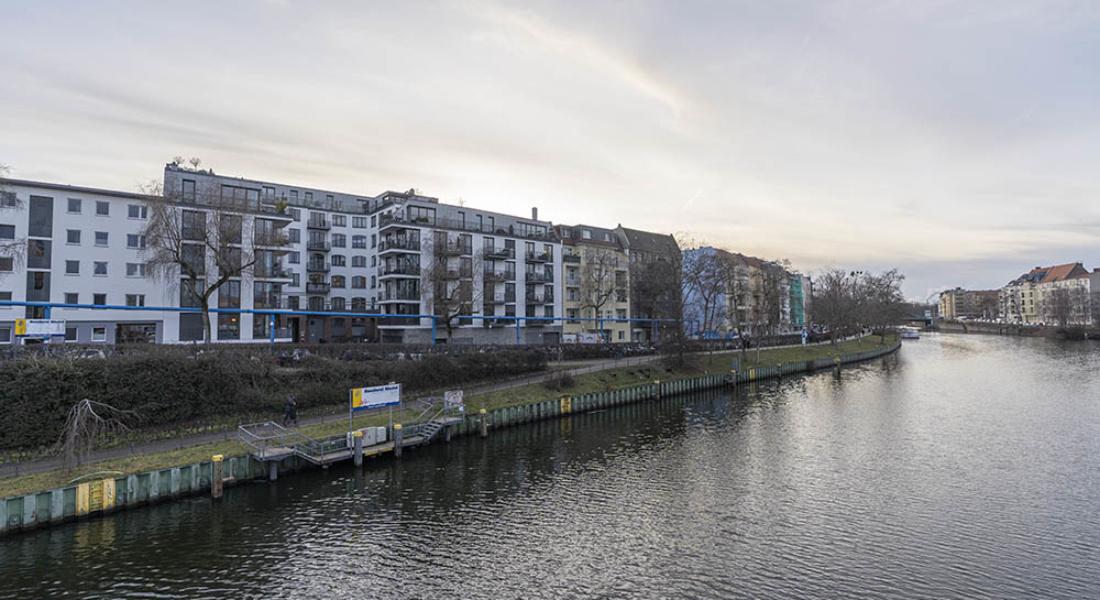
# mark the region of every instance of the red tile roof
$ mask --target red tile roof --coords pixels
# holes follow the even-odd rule
[[[1083,273],[1088,274],[1080,262],[1070,263],[1046,268],[1047,273],[1039,283],[1049,283],[1064,280]]]

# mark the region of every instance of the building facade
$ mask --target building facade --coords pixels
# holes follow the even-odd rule
[[[562,265],[562,279],[564,286],[563,309],[567,318],[563,332],[567,339],[574,339],[579,334],[592,334],[607,342],[624,342],[630,340],[633,327],[629,321],[619,321],[611,319],[628,319],[630,314],[629,258],[615,230],[582,225],[570,226],[557,226],[556,231],[563,244]],[[592,319],[608,319],[602,321]]]
[[[436,315],[436,340],[454,343],[536,343],[560,341],[562,307],[560,274],[561,246],[550,222],[443,204],[436,199],[409,192],[387,192],[376,197],[218,175],[208,170],[189,169],[173,163],[164,168],[163,193],[154,196],[21,180],[3,180],[3,204],[0,208],[0,245],[27,250],[0,257],[0,299],[75,305],[50,309],[49,317],[67,319],[67,342],[108,343],[143,340],[167,343],[202,341],[206,332],[195,294],[209,291],[211,309],[209,328],[214,342],[327,342],[360,341],[430,342],[433,319],[400,315]],[[155,251],[143,236],[151,217],[170,209],[177,218],[177,252],[187,256],[187,268],[153,267]],[[11,342],[16,318],[47,316],[45,307],[0,307],[0,343]],[[246,267],[228,277],[220,266],[226,259]],[[154,306],[189,310],[135,310]],[[256,314],[251,311],[287,311],[291,314]],[[218,247],[210,241],[213,230],[220,235]]]
[[[673,304],[678,306],[682,303],[681,258],[681,252],[675,236],[625,228],[620,225],[614,231],[629,260],[628,276],[630,283],[628,302],[630,318],[646,320],[666,318],[675,311],[670,310]],[[654,322],[632,321],[631,342],[654,341]]]
[[[942,317],[948,319],[956,319],[961,317],[971,319],[994,319],[999,316],[1001,303],[999,290],[968,290],[961,288],[940,292],[939,301],[939,312]]]

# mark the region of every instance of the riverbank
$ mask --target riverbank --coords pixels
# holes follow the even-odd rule
[[[488,411],[536,403],[568,396],[617,391],[661,380],[670,383],[688,379],[729,373],[733,357],[739,358],[744,373],[759,369],[763,371],[784,364],[852,356],[864,352],[887,348],[898,340],[888,336],[884,345],[875,335],[860,339],[841,342],[836,347],[829,345],[767,349],[760,351],[758,361],[756,350],[749,351],[743,358],[738,352],[721,352],[691,356],[683,369],[673,369],[655,361],[571,376],[574,384],[556,389],[549,389],[545,382],[532,383],[508,389],[471,394],[466,400],[470,414],[483,409]],[[26,495],[70,485],[76,480],[97,473],[108,473],[113,477],[124,477],[134,474],[194,464],[209,460],[212,455],[234,456],[242,453],[242,447],[234,438],[141,456],[112,459],[86,465],[74,471],[54,470],[0,479],[0,498]],[[347,431],[348,421],[343,418],[331,418],[326,422],[299,428],[300,432],[311,437],[322,437]],[[355,428],[388,425],[388,416],[384,414],[357,417],[353,422]]]

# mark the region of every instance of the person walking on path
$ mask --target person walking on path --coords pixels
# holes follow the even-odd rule
[[[286,427],[293,423],[294,428],[299,426],[299,421],[296,403],[293,396],[288,395],[286,398],[284,413],[283,426]]]

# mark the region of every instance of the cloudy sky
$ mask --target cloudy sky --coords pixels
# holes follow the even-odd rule
[[[897,266],[909,276],[905,292],[916,299],[944,286],[996,287],[1035,265],[1078,261],[1100,268],[1100,3],[1091,1],[949,0],[506,2],[481,1],[327,2],[225,0],[218,2],[7,2],[0,20],[0,159],[16,177],[129,190],[160,175],[163,164],[176,155],[197,156],[216,172],[365,194],[412,187],[450,202],[524,214],[534,205],[552,221],[689,233],[698,240],[767,258],[787,258],[805,272],[829,265],[878,269]]]

